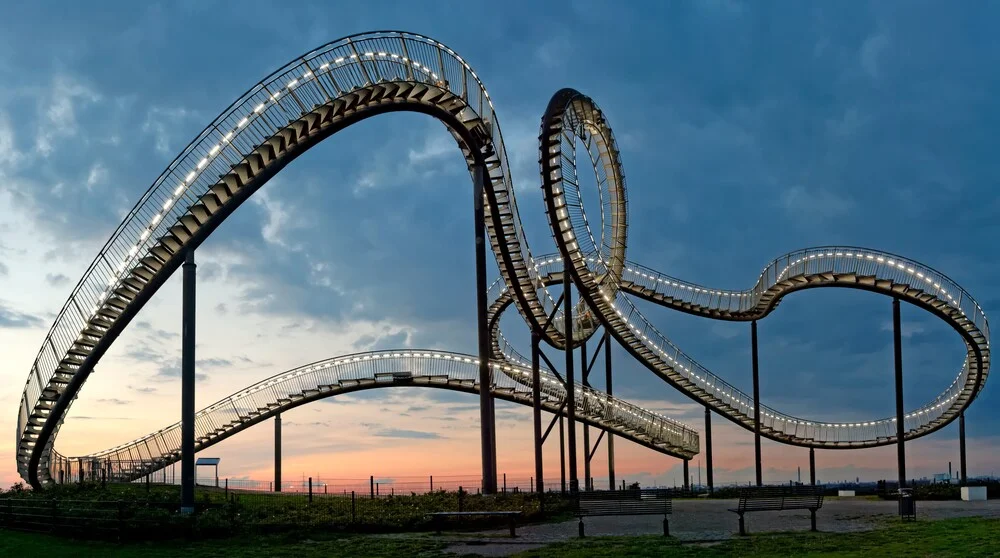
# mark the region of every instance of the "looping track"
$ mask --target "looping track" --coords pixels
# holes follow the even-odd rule
[[[564,347],[560,312],[545,286],[562,270],[553,267],[568,259],[573,280],[590,309],[575,322],[573,344],[591,335],[601,323],[644,365],[681,391],[745,427],[753,428],[751,399],[699,365],[654,329],[630,302],[628,294],[694,314],[728,321],[764,318],[787,292],[821,286],[860,288],[898,297],[944,318],[961,335],[969,348],[959,376],[938,398],[907,415],[907,438],[921,436],[951,422],[972,400],[985,381],[989,365],[988,325],[980,307],[967,293],[942,274],[909,260],[866,249],[820,248],[794,253],[772,261],[749,291],[722,291],[693,285],[625,261],[627,220],[624,176],[613,134],[600,109],[588,98],[570,89],[557,92],[543,118],[540,140],[543,189],[549,221],[562,257],[533,258],[522,230],[502,136],[489,94],[468,64],[450,48],[430,38],[403,32],[373,32],[337,40],[290,62],[246,92],[189,144],[147,191],[108,241],[60,311],[31,369],[21,401],[17,432],[18,471],[35,487],[50,482],[63,459],[52,447],[68,408],[101,357],[136,314],[181,263],[186,252],[197,247],[250,196],[291,161],[327,137],[365,118],[393,111],[418,111],[439,119],[455,137],[471,171],[480,164],[488,170],[485,198],[487,232],[502,275],[491,308],[494,333],[492,393],[507,400],[523,402],[526,389],[522,358],[498,334],[496,316],[513,303],[527,323],[551,345]],[[337,393],[384,385],[429,385],[471,391],[481,388],[468,373],[473,357],[413,350],[343,357],[297,369],[252,386],[198,413],[198,446],[204,448],[281,410]],[[576,404],[582,419],[665,453],[689,458],[698,450],[698,435],[682,425],[589,390]],[[762,434],[778,441],[816,447],[863,447],[893,443],[892,419],[844,425],[801,420],[763,407]],[[125,476],[143,474],[175,459],[179,445],[172,426],[114,449],[79,458],[95,468],[127,453],[136,464]],[[597,177],[602,199],[599,243],[584,214],[576,172],[576,141],[581,142]],[[565,394],[551,385],[544,390],[550,411]]]

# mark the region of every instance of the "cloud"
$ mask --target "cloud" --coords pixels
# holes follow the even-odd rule
[[[387,428],[373,432],[373,436],[392,438],[421,439],[443,439],[444,437],[436,433],[394,428]]]
[[[23,328],[41,327],[46,324],[40,317],[15,310],[9,307],[0,300],[0,328]]]
[[[825,220],[843,216],[849,212],[855,205],[850,198],[819,188],[808,188],[801,186],[795,186],[784,191],[780,198],[780,204],[791,217],[804,221],[819,220]]]
[[[108,171],[100,162],[96,162],[91,167],[85,183],[88,191],[92,191],[94,187],[104,183],[107,179],[108,175]]]
[[[101,96],[97,92],[68,75],[58,74],[54,78],[50,88],[50,93],[42,102],[39,112],[43,115],[36,137],[35,148],[38,153],[46,157],[52,154],[55,142],[61,139],[71,138],[78,133],[77,110],[78,106],[91,104],[100,100]]]
[[[148,386],[136,386],[128,385],[126,388],[137,393],[148,394],[156,393],[158,390],[157,388]]]
[[[901,323],[901,337],[906,338],[910,338],[916,335],[922,334],[926,331],[922,324],[911,321],[906,321]],[[881,328],[882,331],[893,331],[893,324],[890,320],[882,323]]]
[[[883,34],[878,34],[869,37],[864,41],[860,50],[860,60],[862,67],[871,78],[876,79],[880,77],[880,61],[881,55],[888,45],[890,40]]]
[[[103,398],[95,400],[99,403],[110,405],[126,405],[132,402],[128,400],[124,400],[116,398]]]
[[[5,263],[1,262],[0,263],[0,277],[6,276],[9,275],[9,269]]]
[[[23,158],[23,154],[17,150],[15,132],[11,124],[9,119],[5,113],[0,112],[0,177],[2,177],[4,168],[14,166]]]
[[[142,126],[142,131],[152,136],[154,140],[154,148],[162,155],[173,156],[178,147],[174,144],[175,136],[179,135],[179,128],[183,127],[188,120],[193,120],[200,117],[197,113],[181,107],[173,108],[153,106],[147,110],[145,121]]]
[[[54,287],[60,287],[68,285],[71,281],[70,277],[60,273],[53,274],[49,273],[50,274],[46,274],[45,279],[48,284]]]

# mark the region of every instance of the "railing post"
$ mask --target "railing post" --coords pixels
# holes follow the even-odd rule
[[[355,491],[352,490],[351,495],[351,511],[352,523],[356,523],[356,498]]]
[[[433,487],[433,475],[430,475],[430,492],[433,492],[434,488]]]
[[[311,504],[313,500],[313,488],[312,477],[308,477],[308,502]]]
[[[370,475],[370,498],[374,500],[375,494],[375,488],[374,477]]]
[[[225,478],[225,487],[224,491],[226,499],[228,499],[229,492],[228,487],[228,478]]]

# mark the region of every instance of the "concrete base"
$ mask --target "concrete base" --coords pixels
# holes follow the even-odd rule
[[[961,497],[963,501],[983,501],[987,500],[987,489],[983,486],[968,486],[961,488]]]
[[[838,492],[838,496],[841,497],[852,497],[856,496],[856,491],[852,490],[839,490]]]

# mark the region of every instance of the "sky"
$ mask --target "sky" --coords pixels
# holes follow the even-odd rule
[[[275,68],[321,44],[366,30],[399,29],[436,37],[467,59],[491,92],[510,156],[521,215],[534,254],[553,252],[537,177],[537,129],[548,99],[561,87],[574,87],[598,102],[616,132],[629,189],[629,259],[669,274],[716,288],[748,288],[768,261],[791,250],[833,243],[893,251],[941,270],[975,296],[989,317],[999,309],[997,253],[1000,163],[988,147],[999,124],[1000,44],[989,26],[1000,14],[993,3],[872,2],[830,3],[712,1],[627,3],[583,0],[573,2],[327,4],[322,2],[180,2],[26,3],[6,5],[0,27],[0,305],[0,430],[14,432],[20,392],[45,333],[73,287],[125,214],[180,150],[238,96]],[[476,352],[471,186],[460,151],[442,125],[421,114],[391,114],[364,121],[326,140],[288,166],[220,227],[198,250],[198,408],[276,373],[306,363],[355,351],[407,347]],[[473,395],[395,387],[335,397],[284,414],[284,474],[332,479],[479,477],[478,399]],[[811,420],[869,420],[894,414],[891,300],[860,291],[820,290],[792,294],[759,325],[762,403]],[[61,430],[56,449],[71,456],[107,448],[176,422],[180,411],[180,274],[174,274],[96,367]],[[751,389],[749,326],[688,316],[639,301],[640,308],[670,339],[712,371],[749,393]],[[925,312],[903,305],[906,408],[915,408],[943,390],[960,368],[965,349],[955,332]],[[615,348],[615,394],[703,430],[703,410]],[[267,480],[272,477],[272,428],[267,422],[201,452],[222,458],[219,476]],[[1000,469],[999,396],[990,382],[967,413],[969,475],[990,475]],[[533,474],[530,409],[500,402],[497,410],[499,471],[521,480]],[[894,478],[895,447],[816,453],[820,480]],[[753,478],[753,434],[716,417],[713,427],[716,483],[745,482]],[[650,483],[680,483],[680,461],[621,440],[616,445],[618,477]],[[957,423],[907,445],[909,477],[928,476],[958,466]],[[763,441],[764,480],[786,482],[808,466],[808,450]],[[0,447],[0,486],[17,482],[13,438]],[[526,354],[529,332],[512,311],[502,319],[505,334]],[[557,444],[545,448],[546,478],[558,477]],[[604,452],[598,449],[593,476],[606,475]]]

